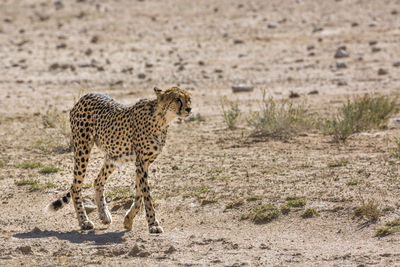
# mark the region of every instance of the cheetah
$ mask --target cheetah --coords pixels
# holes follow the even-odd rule
[[[148,182],[150,166],[161,152],[166,141],[168,125],[174,118],[183,118],[191,114],[191,96],[187,91],[175,87],[164,90],[154,87],[156,99],[150,100],[144,99],[131,106],[126,106],[103,94],[90,93],[80,98],[70,112],[70,120],[74,150],[74,176],[73,183],[69,191],[62,197],[51,203],[45,208],[49,211],[57,211],[67,204],[72,198],[80,227],[84,230],[93,229],[94,225],[87,215],[83,206],[81,192],[83,182],[88,164],[90,152],[94,144],[104,152],[105,156],[104,162],[98,175],[94,182],[95,200],[102,223],[109,225],[112,221],[112,216],[107,207],[104,195],[104,187],[108,178],[120,162],[135,161],[136,169],[136,180],[135,187],[136,193],[134,202],[126,214],[124,220],[124,227],[128,230],[132,229],[133,219],[140,209],[143,201],[150,233],[162,233],[163,230],[155,216]]]

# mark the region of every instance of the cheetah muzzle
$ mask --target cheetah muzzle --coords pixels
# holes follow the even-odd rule
[[[79,99],[70,112],[70,120],[74,150],[74,176],[73,183],[69,191],[64,196],[49,204],[46,210],[55,211],[60,209],[72,199],[81,229],[94,229],[94,224],[89,219],[83,205],[81,193],[84,178],[86,173],[90,152],[95,143],[105,154],[105,158],[102,168],[94,182],[95,200],[102,223],[107,224],[112,223],[112,216],[107,207],[104,195],[104,187],[109,177],[119,162],[134,161],[136,166],[135,201],[127,212],[124,219],[124,226],[128,231],[132,229],[133,220],[144,202],[145,210],[150,233],[162,233],[163,230],[155,216],[155,212],[150,194],[150,190],[148,181],[149,175],[148,169],[161,152],[166,140],[168,125],[173,119],[179,117],[183,118],[189,115],[191,111],[191,97],[187,91],[175,87],[164,90],[153,88],[157,99],[150,100],[144,99],[131,106],[125,106],[105,95],[92,93],[86,95]]]

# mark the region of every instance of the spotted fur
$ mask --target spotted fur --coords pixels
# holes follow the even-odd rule
[[[105,95],[91,93],[84,96],[75,104],[70,113],[70,119],[74,149],[74,177],[71,189],[65,196],[49,204],[47,209],[53,211],[59,210],[72,199],[76,211],[79,224],[82,229],[91,229],[95,226],[89,219],[83,206],[81,193],[83,181],[85,176],[91,149],[95,143],[105,154],[104,163],[97,178],[94,182],[95,198],[100,218],[104,224],[109,224],[112,220],[111,214],[107,208],[104,196],[104,186],[119,162],[135,161],[136,167],[135,201],[125,215],[124,224],[125,229],[131,230],[134,217],[140,209],[144,200],[144,204],[150,233],[159,233],[163,232],[158,220],[156,219],[149,188],[148,181],[149,174],[148,170],[150,165],[161,152],[166,140],[168,125],[173,118],[188,116],[191,110],[191,99],[189,94],[184,90],[174,87],[164,91],[154,88],[157,98],[153,100],[141,100],[133,106],[125,106]]]

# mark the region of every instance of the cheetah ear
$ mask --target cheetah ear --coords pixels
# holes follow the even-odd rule
[[[157,98],[161,98],[160,97],[162,93],[162,90],[157,87],[154,87],[154,91],[156,94]]]

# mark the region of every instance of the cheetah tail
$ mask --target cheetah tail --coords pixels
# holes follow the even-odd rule
[[[47,205],[45,209],[45,212],[54,212],[62,208],[67,204],[70,202],[71,197],[71,193],[69,191],[66,195]]]

